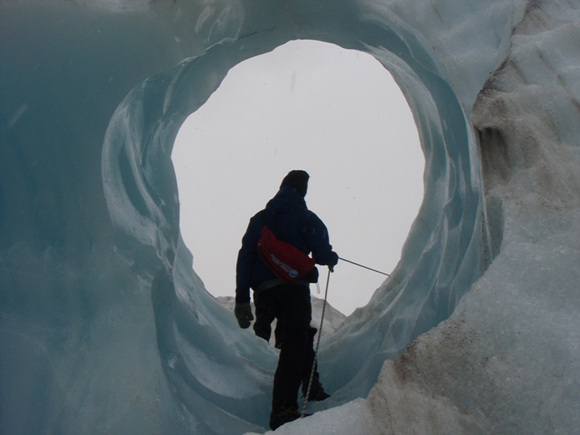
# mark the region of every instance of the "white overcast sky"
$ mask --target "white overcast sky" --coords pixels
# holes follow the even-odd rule
[[[194,257],[194,268],[203,280],[208,291],[216,296],[233,296],[235,292],[235,269],[237,254],[249,220],[277,191],[283,177],[292,169],[305,169],[310,175],[307,204],[327,225],[333,247],[341,257],[390,273],[399,260],[401,249],[422,200],[424,161],[412,116],[403,95],[387,70],[371,56],[324,43],[312,41],[293,41],[267,54],[250,59],[234,67],[208,102],[188,118],[179,132],[172,155],[177,176],[181,209],[180,215],[182,236]],[[386,277],[340,261],[330,279],[328,301],[347,316],[357,307],[365,305]],[[310,287],[314,296],[323,297],[327,268],[321,268],[321,295],[316,295],[316,286]]]

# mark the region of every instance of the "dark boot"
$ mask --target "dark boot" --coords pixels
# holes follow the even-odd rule
[[[295,420],[299,419],[302,415],[295,407],[283,407],[280,411],[271,413],[270,420],[269,424],[271,429],[275,430],[282,425]],[[304,414],[305,417],[312,414]]]
[[[321,383],[317,379],[313,379],[309,397],[307,400],[312,401],[322,401],[330,397],[330,395],[324,391]],[[304,382],[302,385],[302,392],[304,397],[306,397],[308,386],[308,382]]]
[[[310,393],[308,401],[323,401],[331,396],[325,392],[319,380],[319,374],[317,370],[317,364],[318,363],[314,362],[315,365]],[[309,371],[305,373],[301,383],[301,388],[303,397],[307,397],[306,396],[310,379],[311,371],[311,364]]]

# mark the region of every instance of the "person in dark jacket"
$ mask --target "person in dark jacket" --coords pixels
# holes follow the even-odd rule
[[[307,254],[311,254],[317,264],[326,265],[332,270],[338,261],[338,255],[333,251],[329,241],[327,228],[317,215],[308,209],[304,198],[307,192],[309,175],[304,171],[299,170],[288,173],[282,182],[279,191],[267,204],[265,209],[259,212],[251,218],[239,251],[236,270],[236,295],[235,314],[241,328],[248,328],[253,318],[250,302],[250,287],[254,292],[254,299],[262,310],[278,320],[281,346],[279,359],[274,381],[270,426],[273,430],[285,423],[299,418],[297,398],[299,388],[314,363],[314,352],[312,348],[311,308],[309,284],[309,279],[305,278],[291,282],[285,282],[279,279],[261,259],[257,248],[264,222],[275,231],[278,238],[293,245]],[[318,386],[322,388],[316,379]]]

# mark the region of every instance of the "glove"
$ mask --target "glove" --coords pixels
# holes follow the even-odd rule
[[[316,266],[315,266],[305,277],[308,283],[314,283],[318,282],[319,276],[319,272]]]
[[[239,324],[240,328],[245,329],[250,326],[251,322],[254,318],[252,313],[251,306],[249,302],[242,303],[236,303],[234,313]]]
[[[334,267],[338,262],[339,258],[338,254],[333,251],[332,253],[334,258],[333,259],[328,265],[330,272],[334,272]]]

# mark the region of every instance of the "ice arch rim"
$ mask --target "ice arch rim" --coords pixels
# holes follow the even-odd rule
[[[489,260],[486,235],[484,230],[480,164],[467,111],[461,105],[448,78],[426,43],[418,38],[412,30],[397,22],[375,22],[366,18],[361,35],[340,30],[324,33],[317,29],[272,30],[249,33],[211,46],[203,55],[185,60],[173,68],[147,79],[132,91],[118,107],[108,127],[102,157],[104,191],[111,217],[117,230],[119,251],[135,259],[139,272],[150,279],[157,278],[168,282],[179,273],[180,258],[187,255],[179,241],[179,205],[176,180],[171,161],[171,151],[178,131],[185,119],[205,103],[231,68],[244,60],[270,51],[293,39],[311,39],[365,52],[373,56],[390,71],[406,98],[414,116],[425,157],[424,199],[403,250],[401,261],[390,279],[375,294],[367,306],[356,311],[339,333],[323,346],[319,362],[330,367],[325,383],[333,391],[346,391],[336,395],[339,402],[365,395],[374,384],[385,359],[396,357],[418,336],[448,317],[471,284],[480,276]],[[159,350],[172,354],[180,350],[160,342]],[[260,359],[240,349],[232,349],[248,359]],[[166,339],[172,331],[158,331],[158,340]],[[224,408],[240,416],[235,406],[224,403]],[[155,315],[162,311],[167,315],[165,307],[154,306]],[[357,362],[347,356],[353,352],[360,356]],[[371,310],[376,314],[369,318],[364,313]],[[178,304],[185,303],[174,296]],[[192,306],[193,311],[204,308]],[[173,287],[173,295],[180,290]]]

